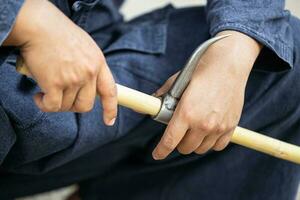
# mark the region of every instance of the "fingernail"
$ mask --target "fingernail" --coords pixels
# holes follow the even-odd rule
[[[155,155],[157,154],[152,154],[153,159],[156,160],[161,160]]]
[[[157,93],[155,92],[151,95],[156,97],[157,95]]]
[[[156,160],[161,160],[162,159],[160,155],[159,157],[159,155],[156,149],[155,149],[152,154],[153,159]]]
[[[114,118],[108,122],[109,127],[110,126],[113,126],[116,120],[116,118]]]

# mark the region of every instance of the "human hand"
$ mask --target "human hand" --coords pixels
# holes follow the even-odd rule
[[[20,47],[21,54],[29,71],[40,87],[42,92],[35,95],[34,99],[37,105],[42,111],[49,112],[67,111],[82,112],[90,111],[93,107],[97,91],[100,96],[102,101],[104,112],[104,120],[107,125],[113,125],[117,114],[117,99],[115,82],[106,62],[101,50],[89,35],[65,16],[64,14],[47,0],[27,0],[24,4],[17,18],[14,28],[4,44]]]
[[[231,36],[223,39],[210,46],[201,58],[198,66],[194,73],[190,83],[182,96],[170,121],[159,143],[153,152],[153,158],[157,160],[163,159],[169,155],[176,147],[181,154],[189,154],[193,152],[199,154],[203,154],[212,149],[219,151],[224,149],[230,141],[233,132],[239,121],[241,115],[244,99],[245,86],[250,72],[255,61],[260,51],[261,47],[255,40],[241,33],[234,31],[223,31],[217,35],[231,34]],[[168,91],[178,74],[177,72],[156,92],[156,96],[160,96]]]

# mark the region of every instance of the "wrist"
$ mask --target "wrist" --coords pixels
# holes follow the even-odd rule
[[[255,61],[257,58],[263,46],[258,42],[256,40],[245,34],[237,31],[226,30],[226,31],[219,32],[217,35],[223,35],[230,34],[231,36],[227,38],[224,39],[224,43],[223,44],[227,50],[233,52],[230,54],[234,57],[233,61],[237,61],[236,64],[239,65],[241,64],[241,59],[243,63],[247,67],[251,70]]]
[[[46,6],[44,5],[50,3],[46,0],[26,0],[23,5],[18,14],[14,25],[10,33],[6,39],[3,44],[5,46],[22,46],[28,42],[37,35],[39,27],[39,23],[41,20],[39,17],[39,13],[44,12],[46,10],[42,8]]]
[[[234,31],[223,31],[217,34],[220,35],[230,34],[232,35],[219,41],[210,46],[204,54],[199,63],[200,67],[197,68],[194,74],[194,79],[202,79],[204,71],[209,72],[212,76],[221,78],[222,80],[225,76],[227,80],[237,81],[237,83],[246,83],[248,78],[256,59],[259,54],[262,47],[260,44],[250,37],[244,34]],[[239,84],[244,85],[246,84]]]
[[[225,56],[228,58],[227,63],[231,63],[231,67],[238,71],[241,76],[241,78],[246,77],[247,79],[249,75],[258,56],[263,46],[258,42],[254,39],[245,34],[244,34],[240,32],[228,30],[229,31],[223,31],[218,33],[217,35],[221,35],[230,34],[232,35],[224,40],[222,44],[220,40],[220,45],[223,45],[223,51],[229,51],[228,56]]]

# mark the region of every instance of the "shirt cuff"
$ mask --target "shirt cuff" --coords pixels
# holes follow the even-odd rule
[[[10,33],[12,29],[19,11],[22,6],[24,2],[24,0],[6,0],[1,2],[0,9],[0,46],[1,46]]]
[[[216,35],[219,32],[227,30],[232,30],[240,32],[245,34],[251,37],[262,44],[264,46],[254,65],[254,69],[265,71],[281,71],[289,69],[293,67],[294,54],[293,51],[293,41],[294,40],[290,39],[288,44],[281,39],[274,37],[274,38],[266,36],[263,32],[260,32],[249,26],[245,26],[244,24],[236,23],[227,23],[213,27],[210,31],[212,35]],[[270,62],[269,58],[274,62]]]
[[[24,0],[5,0],[1,2],[0,7],[0,67],[6,60],[13,50],[13,48],[9,47],[1,47],[1,46],[10,33],[12,29],[19,11],[22,6],[24,2]]]

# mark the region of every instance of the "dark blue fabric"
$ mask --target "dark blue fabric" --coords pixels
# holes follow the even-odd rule
[[[294,47],[292,29],[289,22],[291,16],[289,11],[285,10],[285,0],[253,0],[249,1],[245,0],[207,0],[207,13],[206,17],[210,27],[210,33],[213,35],[223,30],[236,30],[245,33],[259,41],[266,47],[276,52],[279,57],[285,61],[291,66],[293,65],[293,49]],[[268,69],[272,71],[272,68]]]
[[[11,48],[5,48],[1,47],[2,44],[8,36],[12,29],[18,13],[20,9],[24,2],[24,0],[1,0],[0,3],[0,68],[2,64],[7,58],[11,53]]]
[[[212,152],[202,156],[193,155],[181,157],[176,151],[166,161],[154,161],[151,157],[151,153],[165,127],[144,116],[124,108],[120,108],[117,122],[114,127],[105,127],[102,121],[100,103],[98,102],[90,113],[83,114],[63,113],[42,113],[35,105],[31,96],[40,89],[35,83],[17,73],[14,68],[15,62],[13,55],[0,66],[0,128],[0,138],[3,143],[0,147],[0,156],[1,166],[7,173],[0,178],[0,200],[44,191],[81,181],[82,195],[88,199],[163,199],[293,199],[299,182],[300,169],[297,165],[283,161],[234,145],[219,153]],[[108,63],[117,82],[150,94],[162,85],[167,78],[182,68],[187,58],[199,44],[211,37],[209,30],[211,26],[206,20],[206,13],[203,8],[174,9],[170,7],[155,11],[128,22],[124,22],[116,7],[109,1],[92,1],[80,2],[71,9],[66,1],[52,1],[75,22],[89,33],[104,51]],[[293,17],[286,19],[291,30],[293,49],[293,70],[279,71],[288,67],[288,58],[282,60],[280,50],[262,52],[254,67],[247,85],[245,105],[240,125],[295,144],[300,144],[300,111],[298,106],[300,84],[299,80],[300,70],[300,21]]]
[[[17,15],[20,9],[23,4],[24,0],[1,0],[0,3],[0,46],[1,46],[3,42],[9,34],[12,28],[15,21]]]

